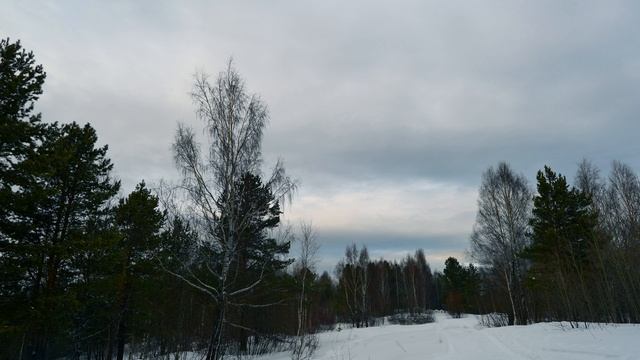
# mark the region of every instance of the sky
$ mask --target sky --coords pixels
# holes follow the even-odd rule
[[[286,223],[312,222],[321,244],[319,269],[331,270],[349,243],[366,244],[373,258],[397,259],[423,247],[433,268],[439,269],[449,255],[469,262],[467,251],[476,211],[477,191],[483,170],[504,160],[533,183],[536,171],[546,164],[572,179],[580,159],[589,158],[606,173],[613,159],[640,169],[640,100],[640,3],[636,1],[364,1],[70,1],[42,2],[4,0],[0,6],[0,36],[21,40],[24,47],[33,51],[48,75],[37,109],[47,121],[90,123],[97,129],[100,143],[109,145],[109,153],[126,195],[142,179],[151,184],[178,178],[170,149],[178,122],[202,129],[189,95],[195,73],[202,70],[216,77],[231,56],[249,91],[258,94],[269,108],[270,118],[263,141],[265,172],[280,158],[300,186],[284,217]]]

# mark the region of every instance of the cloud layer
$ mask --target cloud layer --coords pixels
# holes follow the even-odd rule
[[[178,176],[171,161],[170,146],[177,121],[198,125],[189,96],[193,72],[204,70],[215,75],[232,55],[250,90],[258,92],[270,107],[271,121],[264,138],[265,165],[283,157],[290,173],[301,179],[302,188],[288,214],[289,221],[313,220],[324,243],[325,258],[336,260],[345,245],[353,241],[367,243],[374,254],[395,256],[422,246],[436,264],[447,254],[463,255],[474,217],[476,192],[483,169],[504,159],[531,178],[546,163],[571,176],[579,159],[587,156],[604,168],[615,158],[640,167],[638,155],[640,72],[640,11],[637,1],[582,2],[416,1],[392,2],[351,1],[293,2],[134,2],[52,2],[43,5],[16,1],[5,4],[0,15],[0,34],[22,40],[25,47],[34,51],[48,73],[45,93],[38,106],[47,120],[90,122],[97,128],[102,142],[110,144],[110,153],[127,192],[142,178],[150,182]],[[324,260],[326,269],[335,260]]]

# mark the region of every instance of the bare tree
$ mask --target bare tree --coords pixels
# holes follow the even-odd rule
[[[603,215],[607,233],[611,236],[616,249],[610,262],[616,271],[616,278],[620,283],[620,288],[622,292],[620,297],[624,304],[620,321],[636,322],[640,317],[640,274],[637,269],[636,263],[640,252],[640,180],[637,175],[629,166],[614,160],[609,180],[609,185],[606,191]]]
[[[369,261],[368,249],[364,245],[360,251],[354,243],[346,247],[344,259],[340,261],[336,267],[336,274],[340,282],[339,286],[342,290],[344,294],[345,304],[351,318],[352,325],[359,327],[369,325],[365,322],[367,316],[366,312],[367,304],[366,300],[368,283],[367,280],[367,268]]]
[[[525,262],[518,256],[528,244],[527,232],[532,202],[532,193],[524,176],[516,174],[507,163],[502,162],[498,164],[497,168],[490,167],[483,175],[479,195],[477,216],[471,238],[471,248],[472,256],[481,263],[492,267],[500,276],[503,284],[507,291],[511,308],[510,324],[526,324],[526,319],[522,279],[525,269]]]
[[[591,296],[599,301],[592,301],[594,307],[598,307],[601,313],[599,317],[595,314],[590,314],[594,318],[605,319],[608,321],[616,321],[617,313],[616,287],[614,283],[611,270],[616,270],[607,264],[612,260],[613,250],[610,244],[607,227],[609,215],[607,208],[607,187],[600,175],[600,171],[590,160],[584,159],[579,163],[575,179],[575,186],[591,199],[593,208],[598,214],[598,231],[594,240],[589,242],[590,246],[590,250],[598,269],[596,281],[590,285]]]
[[[358,259],[358,267],[360,268],[361,276],[360,287],[361,285],[361,308],[360,312],[361,316],[361,321],[365,327],[369,327],[369,319],[367,298],[369,281],[368,276],[368,267],[370,259],[367,247],[363,246],[360,252]]]
[[[415,253],[415,257],[420,275],[420,279],[422,284],[418,287],[420,294],[420,307],[424,310],[430,309],[431,305],[430,301],[433,284],[432,274],[430,266],[428,263],[423,249],[418,249]]]
[[[605,186],[600,176],[600,170],[590,161],[584,158],[579,164],[575,179],[575,186],[581,191],[590,196],[597,211],[602,212],[605,192]]]
[[[309,302],[307,290],[307,284],[310,275],[314,273],[317,261],[317,255],[320,245],[317,240],[317,234],[313,228],[311,223],[303,222],[300,225],[300,238],[298,242],[299,252],[298,260],[294,268],[294,274],[299,278],[300,284],[300,291],[298,300],[297,319],[297,330],[292,351],[292,359],[296,360],[307,359],[313,354],[317,345],[317,339],[310,331],[308,326]]]
[[[576,178],[576,186],[590,196],[598,213],[598,241],[591,251],[597,262],[601,276],[600,284],[592,284],[589,289],[599,291],[594,296],[601,312],[600,317],[608,321],[627,322],[637,322],[640,316],[640,274],[637,270],[636,260],[640,254],[640,179],[631,167],[618,161],[614,161],[607,183],[600,178],[598,169],[587,160],[583,160],[579,166]]]
[[[262,281],[266,264],[262,264],[262,270],[258,276],[247,283],[238,281],[237,267],[232,266],[240,254],[239,236],[251,223],[251,219],[257,215],[240,209],[239,200],[242,196],[239,181],[246,174],[259,174],[262,162],[261,149],[263,130],[268,119],[267,107],[258,96],[247,94],[244,82],[229,61],[227,68],[212,84],[204,73],[196,75],[192,96],[197,115],[206,124],[207,148],[203,150],[196,140],[195,131],[181,124],[178,128],[173,147],[175,161],[182,174],[181,190],[185,193],[185,209],[194,228],[197,232],[202,249],[206,249],[207,255],[199,257],[203,264],[198,265],[216,281],[208,282],[186,263],[182,272],[171,272],[195,288],[210,296],[216,304],[217,311],[206,355],[206,359],[219,359],[226,353],[225,326],[244,328],[242,324],[232,323],[227,317],[229,306],[265,306],[269,304],[239,304],[237,299],[256,288]],[[286,175],[282,163],[278,162],[265,184],[278,199],[290,198],[296,184]]]
[[[628,248],[640,243],[640,180],[633,170],[627,165],[614,160],[609,180],[609,185],[606,196],[606,206],[608,226],[617,244],[623,247]]]

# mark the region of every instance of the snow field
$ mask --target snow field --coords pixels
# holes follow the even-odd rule
[[[376,360],[450,359],[473,360],[508,360],[531,359],[549,360],[606,359],[640,360],[640,325],[593,325],[586,329],[571,329],[567,324],[557,323],[543,323],[526,326],[516,326],[496,328],[484,328],[479,325],[478,318],[472,315],[459,319],[453,319],[443,313],[437,313],[435,323],[420,325],[390,325],[360,329],[350,329],[319,334],[319,347],[312,359],[321,360]],[[259,360],[284,360],[290,358],[287,352],[260,357]]]

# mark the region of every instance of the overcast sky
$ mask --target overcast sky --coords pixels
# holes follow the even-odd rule
[[[265,167],[282,157],[289,173],[300,180],[302,186],[287,211],[287,221],[312,220],[322,242],[322,269],[332,268],[348,243],[367,244],[373,257],[395,258],[423,247],[433,267],[440,268],[446,256],[464,257],[475,214],[481,171],[503,159],[531,179],[545,163],[572,178],[578,162],[586,156],[606,172],[612,159],[624,161],[637,170],[640,166],[640,2],[634,1],[326,1],[317,1],[200,1],[55,2],[5,1],[0,6],[0,36],[21,40],[24,47],[33,50],[47,72],[46,90],[37,107],[47,121],[91,123],[97,128],[101,143],[107,143],[125,193],[143,178],[149,183],[178,177],[171,158],[170,146],[178,121],[199,127],[189,95],[195,71],[203,70],[216,76],[231,55],[251,92],[259,93],[269,107],[271,118],[264,139]]]

